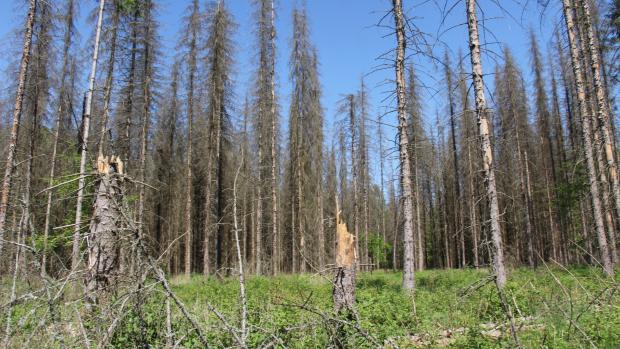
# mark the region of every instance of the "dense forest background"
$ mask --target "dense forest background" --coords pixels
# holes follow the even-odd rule
[[[92,10],[74,1],[40,2],[36,9],[13,176],[3,230],[5,239],[16,241],[17,225],[23,225],[24,237],[34,245],[50,273],[62,273],[79,252],[80,234],[88,228],[95,182],[89,177],[79,189],[80,147],[87,149],[86,168],[88,173],[98,154],[121,156],[129,182],[123,185],[129,211],[152,253],[160,258],[169,273],[218,272],[235,265],[231,207],[234,194],[238,200],[243,256],[249,272],[263,274],[320,270],[334,261],[334,218],[337,204],[357,240],[361,267],[394,268],[402,267],[402,214],[395,138],[394,103],[389,84],[369,87],[364,75],[340,78],[360,80],[357,90],[342,91],[335,106],[324,107],[320,52],[314,44],[304,3],[289,13],[282,13],[269,1],[253,2],[252,77],[248,86],[236,86],[237,44],[232,41],[237,26],[226,2],[186,4],[185,17],[177,21],[178,41],[173,52],[162,52],[158,4],[152,1],[107,1],[101,31],[99,67],[95,75],[89,138],[84,140],[82,113],[92,38],[82,46],[79,37],[93,38],[96,12],[85,23],[80,15]],[[510,43],[490,38],[493,31],[483,31],[491,48],[484,47],[493,146],[501,226],[508,264],[533,266],[550,259],[566,264],[595,263],[599,259],[588,192],[588,175],[581,149],[579,100],[558,4],[527,4],[540,13],[540,26],[552,26],[550,37],[539,37],[537,29],[525,27],[538,19],[518,20],[505,11],[506,21],[523,28],[529,42],[527,62],[515,60]],[[481,266],[489,264],[489,215],[484,190],[467,53],[446,47],[440,38],[421,32],[408,20],[409,53],[406,64],[406,109],[413,198],[415,269]],[[598,50],[609,120],[596,119],[593,128],[610,127],[609,137],[614,142],[618,41],[618,2],[592,3],[590,20]],[[593,139],[604,222],[611,256],[616,263],[617,187],[606,170],[605,143],[596,131]],[[2,103],[2,150],[7,155],[18,64],[5,54],[6,77]],[[585,68],[587,111],[595,113],[601,107],[591,72]],[[292,29],[287,48],[277,47],[276,15]],[[390,69],[389,51],[364,73]],[[280,87],[275,63],[281,59],[288,68],[285,88]],[[584,53],[589,50],[586,24],[577,27]],[[462,4],[436,14],[438,18],[450,18]],[[82,211],[76,216],[76,198],[80,196]],[[583,55],[584,68],[593,65],[587,55]],[[237,169],[240,177],[233,194],[233,182]],[[437,26],[448,31],[453,24]],[[370,104],[370,89],[376,103]],[[281,90],[291,91],[284,99]],[[5,266],[13,259],[2,258]]]

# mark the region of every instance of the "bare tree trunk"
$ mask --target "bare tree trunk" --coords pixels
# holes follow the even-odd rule
[[[193,137],[194,99],[194,85],[196,66],[196,58],[197,52],[196,41],[199,10],[199,4],[197,0],[193,0],[192,12],[190,22],[191,28],[190,49],[188,58],[189,62],[188,110],[188,137],[187,141],[188,143],[186,167],[186,195],[185,218],[186,222],[185,231],[185,260],[184,273],[188,279],[191,275],[191,269],[192,231],[192,198],[193,194],[192,185],[192,167]],[[204,268],[208,263],[208,253],[205,251],[207,263],[203,263],[203,274],[208,275],[208,267]]]
[[[271,173],[272,219],[272,274],[275,275],[279,272],[280,262],[280,255],[278,231],[278,224],[277,175],[277,121],[276,106],[277,102],[275,94],[275,66],[276,62],[275,47],[275,17],[274,0],[271,0],[271,30],[270,37],[272,61],[270,69],[271,81],[271,129]]]
[[[490,214],[490,231],[493,244],[493,266],[496,277],[496,281],[497,287],[502,290],[506,282],[506,272],[504,263],[504,259],[502,237],[499,219],[499,209],[493,159],[493,154],[490,137],[489,123],[487,117],[487,108],[485,99],[479,36],[476,4],[476,0],[466,0],[467,6],[467,11],[469,35],[470,55],[472,67],[472,75],[475,93],[476,112],[479,136],[481,141],[482,161],[484,173],[487,198]]]
[[[356,140],[356,132],[357,134],[355,119],[355,104],[353,95],[348,96],[351,139],[351,159],[352,173],[353,195],[353,233],[356,251],[359,251],[359,230],[358,207],[358,184],[359,179],[357,161]]]
[[[577,91],[578,102],[582,119],[582,137],[584,153],[587,167],[590,189],[590,196],[596,230],[603,267],[605,272],[608,276],[613,277],[614,272],[609,253],[602,215],[600,198],[593,153],[592,144],[592,136],[590,115],[588,113],[586,101],[586,95],[584,83],[584,77],[579,56],[579,51],[576,40],[575,25],[573,18],[573,8],[570,0],[563,0],[563,7],[566,26],[569,40],[572,65]]]
[[[8,153],[6,163],[6,167],[2,185],[2,191],[0,195],[0,255],[2,255],[2,251],[4,244],[4,238],[6,217],[13,173],[14,169],[14,162],[16,150],[24,94],[26,78],[30,56],[32,37],[35,15],[37,4],[37,0],[30,0],[29,8],[27,18],[19,73],[17,90],[13,114],[13,118],[8,148]]]
[[[302,214],[303,197],[302,178],[303,170],[301,156],[302,143],[303,139],[303,125],[302,127],[303,118],[298,118],[297,124],[297,144],[296,148],[297,174],[297,217],[299,241],[299,245],[297,253],[299,253],[299,272],[304,274],[306,270],[305,243],[304,219],[305,215]],[[293,253],[295,253],[294,248],[293,249]]]
[[[241,333],[239,345],[243,348],[247,347],[246,346],[245,342],[248,335],[247,322],[247,301],[245,285],[244,260],[242,257],[239,234],[239,226],[237,216],[237,181],[243,164],[240,164],[235,175],[233,185],[233,225],[235,240],[239,273],[240,299],[242,309],[241,310],[241,323],[240,329]]]
[[[357,252],[355,244],[355,237],[347,231],[346,224],[340,220],[340,212],[337,205],[336,222],[336,239],[337,243],[336,262],[336,272],[333,283],[333,290],[332,294],[334,303],[334,310],[338,313],[348,310],[353,310],[355,302],[355,287]]]
[[[592,17],[589,0],[580,0],[584,13],[584,22],[586,28],[594,87],[596,94],[596,98],[598,107],[597,112],[597,116],[599,124],[599,128],[603,141],[605,157],[607,161],[607,168],[611,182],[612,194],[614,199],[616,214],[616,220],[620,220],[620,186],[615,156],[615,149],[610,124],[612,119],[612,115],[609,107],[606,88],[602,73],[602,69],[601,58],[599,54],[599,46],[597,42],[597,35],[592,24]]]
[[[480,265],[478,245],[478,240],[479,234],[477,229],[478,225],[476,210],[476,198],[474,190],[474,184],[473,171],[470,142],[468,139],[467,152],[468,150],[468,175],[470,203],[470,221],[472,233],[472,237],[473,245],[472,247],[474,256],[474,265],[477,269]]]
[[[403,288],[409,291],[413,291],[415,286],[414,271],[414,253],[413,230],[413,209],[410,167],[410,161],[408,152],[409,144],[407,128],[404,66],[405,54],[405,45],[406,47],[404,21],[402,9],[402,0],[392,0],[393,11],[396,29],[397,42],[395,72],[396,72],[396,90],[398,109],[399,154],[400,162],[400,171],[401,193],[403,201],[404,229],[404,256],[403,279]]]
[[[147,0],[145,4],[145,34],[144,61],[143,102],[142,123],[140,157],[139,178],[140,183],[146,183],[146,162],[148,146],[148,133],[150,120],[151,104],[151,81],[153,73],[151,67],[151,40],[150,36],[151,26],[151,8],[152,4],[150,0]],[[140,185],[138,204],[138,238],[143,239],[144,223],[145,189],[145,184]],[[136,251],[132,252],[132,266],[136,268],[138,263],[136,259],[138,255]]]
[[[85,175],[88,152],[88,143],[91,111],[98,57],[99,47],[105,0],[100,0],[99,9],[92,60],[92,64],[89,78],[89,82],[84,109],[82,121],[82,137],[80,165],[80,177],[78,183],[76,213],[73,237],[72,260],[72,268],[76,269],[80,261],[80,244],[81,236],[80,232],[81,226],[82,204],[84,197],[84,193],[86,177]]]

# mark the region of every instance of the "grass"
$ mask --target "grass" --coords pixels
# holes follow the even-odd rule
[[[248,348],[262,347],[278,338],[277,347],[300,348],[326,348],[337,338],[349,348],[370,348],[375,346],[367,338],[387,347],[412,348],[513,348],[514,344],[507,330],[494,331],[501,335],[489,336],[489,328],[508,323],[493,283],[484,283],[488,271],[469,270],[430,270],[416,273],[416,292],[414,298],[401,290],[401,274],[388,272],[362,273],[358,275],[356,296],[360,327],[343,325],[332,311],[330,279],[318,276],[306,275],[285,275],[274,277],[249,277],[247,281],[249,333]],[[615,286],[596,268],[575,268],[568,270],[540,268],[536,270],[522,269],[512,270],[505,291],[506,299],[517,318],[528,319],[517,333],[523,348],[620,348],[620,296]],[[171,279],[172,287],[202,329],[213,348],[236,346],[233,338],[206,304],[211,304],[225,317],[230,326],[238,327],[240,310],[237,278],[215,279],[196,275],[189,280],[180,277]],[[163,292],[150,292],[139,316],[134,307],[129,307],[111,340],[115,348],[131,348],[147,342],[152,347],[164,347],[166,331]],[[198,335],[173,305],[173,330],[180,347],[201,348]],[[29,312],[26,304],[15,308],[14,325],[24,331],[30,327],[18,318]],[[85,322],[87,331],[97,325]],[[0,324],[4,329],[5,321],[2,317]]]

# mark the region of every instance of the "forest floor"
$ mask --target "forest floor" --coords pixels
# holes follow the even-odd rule
[[[468,269],[464,270],[433,270],[416,272],[415,302],[401,290],[401,274],[381,271],[361,273],[358,278],[356,297],[357,319],[348,320],[334,316],[332,308],[330,279],[316,275],[284,275],[276,277],[250,277],[247,282],[249,334],[248,347],[263,347],[272,343],[275,347],[304,348],[326,348],[337,336],[350,348],[375,347],[379,345],[389,348],[514,348],[516,343],[510,334],[509,322],[493,282],[488,282],[488,271]],[[620,294],[616,284],[605,279],[599,269],[591,268],[554,269],[540,268],[536,270],[520,269],[512,271],[505,292],[505,298],[513,312],[518,339],[523,348],[620,348]],[[198,320],[206,328],[219,326],[219,320],[207,308],[207,303],[213,305],[232,324],[239,324],[238,280],[234,278],[217,279],[195,276],[189,281],[181,277],[172,280],[174,290],[187,306],[189,312],[197,315]],[[210,340],[218,346],[234,345],[232,338],[223,331],[209,333]],[[185,333],[186,339],[182,345],[191,347],[196,339],[189,333]],[[162,318],[152,318],[157,323],[153,328],[162,328]],[[119,335],[116,340],[133,337],[128,331],[125,335]],[[153,302],[153,309],[161,308],[161,303]],[[155,341],[159,330],[152,333]]]
[[[385,271],[359,273],[357,281],[357,314],[345,317],[333,314],[330,277],[315,275],[283,275],[275,277],[249,277],[246,281],[248,304],[248,327],[247,348],[327,348],[337,341],[347,348],[515,348],[515,341],[511,335],[509,322],[495,287],[488,277],[488,270],[431,270],[416,272],[416,292],[413,298],[401,290],[401,274]],[[541,268],[535,270],[523,269],[511,270],[504,296],[514,315],[517,337],[522,348],[620,348],[620,294],[617,283],[606,279],[597,268]],[[170,282],[173,290],[204,334],[211,347],[238,347],[230,330],[240,328],[239,282],[237,278],[207,278],[196,274],[189,280],[182,277],[173,278]],[[156,282],[152,282],[139,314],[134,305],[126,306],[111,338],[112,348],[150,347],[166,347],[167,334],[172,334],[177,348],[202,348],[198,336],[176,306],[171,302],[171,327],[167,326],[166,297]],[[80,311],[84,325],[70,323],[83,303],[70,302],[57,316],[76,338],[61,335],[64,345],[55,347],[81,347],[81,336],[99,324],[89,323],[87,310]],[[33,315],[32,305],[22,304],[13,308],[13,329],[17,331],[11,341],[17,347],[23,342],[19,337],[34,329],[39,318]],[[4,329],[6,318],[4,314],[0,320],[0,330]],[[212,309],[225,319],[226,325],[217,316]],[[7,294],[2,290],[0,298],[4,299]]]

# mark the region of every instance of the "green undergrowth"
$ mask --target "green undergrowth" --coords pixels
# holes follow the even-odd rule
[[[356,297],[357,315],[337,316],[332,310],[330,278],[313,275],[283,275],[275,277],[248,277],[246,284],[248,299],[248,347],[303,348],[326,348],[338,343],[347,348],[371,348],[379,346],[390,348],[515,348],[515,343],[508,330],[508,320],[494,284],[488,281],[488,270],[432,270],[416,272],[416,291],[413,297],[401,289],[401,273],[369,272],[358,274]],[[620,348],[620,296],[616,286],[596,268],[549,269],[540,268],[535,270],[523,269],[512,270],[504,295],[516,322],[518,340],[523,348]],[[233,277],[221,279],[195,275],[189,280],[180,277],[172,278],[170,285],[200,328],[212,348],[239,347],[229,328],[240,328],[239,281]],[[166,347],[167,337],[164,291],[155,286],[138,313],[136,306],[128,306],[111,339],[111,347],[122,348],[147,347]],[[202,348],[199,336],[175,305],[171,301],[173,343],[183,348]],[[32,311],[23,306],[17,306],[13,316],[16,326],[28,326],[18,320]],[[213,309],[226,319],[226,324],[219,320]],[[5,319],[1,319],[0,323],[4,329]],[[91,327],[86,319],[86,331]]]

